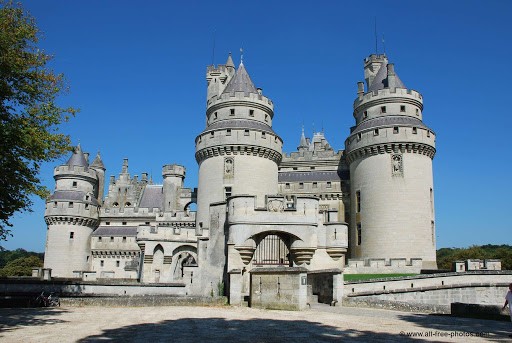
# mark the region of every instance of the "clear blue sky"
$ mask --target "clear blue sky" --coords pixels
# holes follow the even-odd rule
[[[67,76],[70,93],[60,99],[62,104],[81,108],[77,117],[63,127],[75,144],[80,142],[84,150],[94,154],[100,150],[109,175],[118,175],[124,157],[128,157],[131,174],[152,173],[156,183],[160,183],[162,164],[179,163],[187,167],[187,187],[197,186],[197,165],[194,158],[194,138],[205,126],[206,65],[223,64],[230,50],[238,65],[240,46],[244,47],[244,63],[255,84],[275,103],[274,129],[284,139],[286,152],[295,151],[303,122],[308,134],[323,127],[327,138],[335,149],[343,149],[350,126],[354,125],[351,106],[356,95],[356,83],[363,79],[362,60],[375,51],[374,20],[376,16],[379,34],[379,53],[383,50],[380,35],[385,35],[386,52],[406,86],[421,92],[424,97],[424,121],[437,133],[437,152],[434,163],[437,247],[462,247],[474,244],[512,244],[512,221],[507,217],[511,210],[512,118],[510,99],[512,45],[510,41],[512,1],[211,1],[22,1],[45,34],[40,46],[55,56],[52,67]],[[44,221],[44,200],[35,199],[34,212],[14,215],[14,237],[0,244],[6,248],[44,251],[46,228]],[[66,161],[67,157],[42,167],[42,181],[53,190],[53,167]]]

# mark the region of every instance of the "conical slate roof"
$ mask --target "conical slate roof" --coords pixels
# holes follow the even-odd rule
[[[228,58],[226,63],[226,67],[230,67],[235,68],[235,66],[232,58],[231,53],[229,53]]]
[[[304,131],[304,127],[303,126],[300,140],[299,148],[307,148],[308,146],[308,145],[305,135]]]
[[[223,94],[231,93],[233,94],[236,92],[253,93],[258,94],[257,90],[249,76],[243,64],[241,63],[234,77],[230,81],[223,92]]]
[[[372,83],[368,88],[368,92],[370,92],[390,87],[387,76],[387,69],[388,63],[384,62],[381,66],[374,79]],[[390,86],[392,87],[390,88],[406,88],[405,86],[396,73],[395,74],[395,84]]]
[[[105,167],[103,163],[99,152],[98,152],[92,164],[91,163],[91,167],[95,168],[104,169],[105,169]]]
[[[69,160],[67,161],[66,165],[71,166],[81,166],[87,168],[88,164],[86,159],[81,149],[81,147],[79,143],[77,147],[73,149],[73,153]]]

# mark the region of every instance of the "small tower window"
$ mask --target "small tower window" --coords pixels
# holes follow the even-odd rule
[[[120,261],[116,261],[116,267],[120,267]]]
[[[231,136],[231,129],[227,129],[226,136]]]
[[[101,242],[102,241],[102,237],[100,237],[102,236],[98,237],[98,242]]]
[[[361,223],[358,223],[357,226],[357,245],[361,245],[362,241]]]
[[[214,131],[211,131],[210,134],[210,138],[213,138],[214,136]]]
[[[69,202],[68,206],[69,208],[73,208],[74,207],[74,203],[73,202]]]
[[[419,109],[416,109],[416,115],[419,116]]]
[[[311,169],[309,170],[315,170],[315,167],[313,166],[309,168]]]
[[[268,122],[268,116],[266,113],[265,117],[265,121]]]
[[[105,225],[110,225],[110,222],[105,222]]]
[[[393,129],[393,133],[396,134],[400,133],[399,132],[399,127],[394,127]]]
[[[225,199],[228,200],[226,199],[232,195],[232,187],[225,187]]]
[[[427,130],[427,137],[430,137],[430,131]]]
[[[113,207],[118,207],[119,205],[119,203],[118,202],[114,202],[113,205]]]
[[[103,267],[104,267],[104,262],[102,259],[100,262],[100,266]]]
[[[77,187],[77,182],[75,181],[73,181],[72,185],[73,187]]]
[[[364,111],[363,115],[363,119],[365,119],[369,116],[368,115],[367,111]]]
[[[217,113],[216,111],[214,114],[214,120],[216,120],[218,118]]]
[[[412,130],[412,132],[413,134],[417,134],[417,127],[413,127]]]
[[[130,202],[126,202],[125,205],[125,207],[130,207],[131,205],[131,203]]]
[[[124,238],[123,236],[122,241],[124,244],[127,240],[127,238],[125,237]]]
[[[56,202],[54,202],[53,207],[55,207],[56,208],[58,203]]]
[[[379,134],[379,129],[374,129],[374,136],[378,136]]]
[[[303,189],[304,187],[304,183],[300,182],[302,183],[299,183],[299,189]]]
[[[362,192],[358,191],[356,193],[356,213],[360,213],[361,211],[361,193]]]
[[[235,109],[230,109],[230,115],[233,116],[235,115]]]
[[[145,222],[145,225],[150,225],[150,222]]]
[[[249,136],[249,130],[244,130],[244,136]]]
[[[400,112],[406,112],[406,108],[405,105],[401,105],[400,108]]]
[[[332,186],[332,184],[329,180],[326,185],[326,188],[331,188]]]
[[[386,113],[386,106],[381,106],[381,113]]]
[[[313,188],[317,188],[318,187],[318,183],[317,182],[313,182],[312,186]]]
[[[285,189],[290,189],[290,183],[285,183]]]
[[[111,243],[112,242],[114,241],[114,237],[112,235],[110,238]]]
[[[70,232],[69,237],[70,239],[74,239],[74,232]]]
[[[85,209],[89,209],[89,204],[85,204]]]
[[[264,132],[263,131],[261,137],[264,139],[266,139],[266,133]]]
[[[252,110],[249,110],[249,115],[250,117],[254,117],[254,110],[250,109]]]
[[[123,224],[121,225],[127,225],[127,222],[125,221],[121,223]]]
[[[357,135],[357,140],[360,141],[362,137],[362,135],[363,134],[359,133]]]

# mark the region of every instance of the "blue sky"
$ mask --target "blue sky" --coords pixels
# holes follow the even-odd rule
[[[354,125],[352,110],[357,81],[363,80],[363,59],[375,51],[374,21],[377,17],[379,52],[383,51],[381,36],[385,37],[386,53],[406,86],[421,92],[424,97],[424,121],[437,133],[437,153],[434,159],[434,173],[437,239],[437,247],[462,247],[474,244],[511,244],[512,222],[507,216],[510,209],[512,155],[511,148],[512,114],[509,106],[512,47],[510,43],[512,1],[250,1],[79,1],[35,0],[22,2],[35,18],[44,36],[39,46],[55,56],[50,67],[65,74],[71,91],[59,102],[80,108],[81,112],[62,129],[93,155],[100,149],[109,176],[119,174],[123,158],[128,157],[131,174],[151,173],[158,184],[161,180],[161,166],[170,163],[184,164],[187,169],[186,186],[197,186],[197,165],[194,158],[194,138],[205,126],[206,65],[223,64],[229,51],[238,65],[240,47],[244,47],[244,64],[254,82],[275,104],[274,130],[283,138],[286,153],[297,149],[302,123],[308,135],[323,128],[327,138],[335,149],[342,149],[350,127]],[[34,199],[33,212],[14,215],[14,237],[0,244],[6,248],[44,251],[46,228],[44,221],[44,200]],[[66,161],[66,157],[53,163],[43,165],[41,175],[44,184],[54,189],[53,167]]]

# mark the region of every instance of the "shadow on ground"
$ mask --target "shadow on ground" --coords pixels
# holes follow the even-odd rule
[[[68,312],[64,309],[58,308],[25,308],[27,309],[13,308],[10,309],[4,308],[0,310],[0,338],[2,332],[10,331],[25,326],[41,326],[67,322],[63,320],[54,317],[57,316],[66,312]]]
[[[415,342],[422,341],[422,339],[414,339],[394,334],[378,333],[370,331],[344,330],[312,321],[293,321],[262,319],[238,320],[227,320],[223,318],[183,318],[174,320],[167,320],[156,323],[141,324],[106,330],[98,335],[93,335],[80,340],[77,342],[90,342],[110,340],[115,341],[144,342],[263,342],[368,342],[374,341],[383,342]]]
[[[454,334],[454,338],[468,337],[482,337],[489,341],[509,339],[509,336],[512,332],[512,324],[508,322],[480,319],[453,317],[449,315],[417,314],[401,314],[396,317],[401,320],[416,324],[419,327],[425,328],[422,332],[446,331]]]

